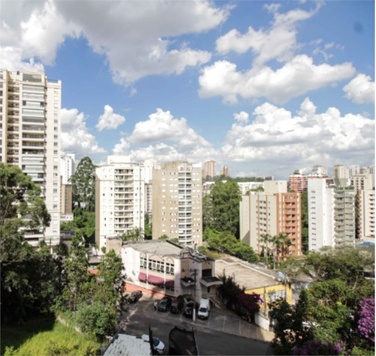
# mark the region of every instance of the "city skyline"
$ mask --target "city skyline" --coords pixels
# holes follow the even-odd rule
[[[317,163],[331,169],[335,164],[369,166],[374,164],[374,2],[292,2],[187,2],[177,5],[167,1],[155,6],[144,2],[141,14],[125,11],[137,3],[82,2],[77,12],[77,3],[52,1],[23,4],[19,2],[2,2],[2,30],[0,67],[10,70],[44,70],[49,79],[62,79],[62,146],[65,151],[76,151],[78,160],[87,154],[97,163],[104,162],[107,156],[113,154],[129,155],[136,162],[154,158],[160,163],[185,159],[192,163],[215,160],[218,167],[227,166],[232,176],[257,175],[274,175],[277,179],[286,178],[297,169],[307,170]],[[100,17],[102,25],[98,27],[95,19]]]

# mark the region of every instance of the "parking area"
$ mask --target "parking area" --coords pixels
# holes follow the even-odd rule
[[[230,311],[217,308],[212,308],[208,320],[202,320],[198,318],[194,321],[191,319],[186,317],[182,314],[175,314],[168,312],[161,312],[154,310],[153,304],[155,299],[149,298],[142,298],[139,302],[129,305],[129,310],[130,320],[136,314],[148,315],[149,317],[154,319],[172,323],[175,325],[189,326],[195,328],[209,329],[239,336],[270,342],[274,336],[272,332],[266,331],[253,324],[248,323],[234,313]]]

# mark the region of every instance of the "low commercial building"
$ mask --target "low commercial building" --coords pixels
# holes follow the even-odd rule
[[[123,243],[120,253],[122,258],[127,285],[127,291],[140,290],[148,294],[162,296],[166,295],[174,297],[181,295],[190,295],[194,297],[198,300],[204,296],[214,301],[216,293],[216,287],[223,283],[216,277],[215,270],[215,261],[199,253],[188,247],[184,247],[167,240],[148,240],[150,241],[132,242],[127,242]]]

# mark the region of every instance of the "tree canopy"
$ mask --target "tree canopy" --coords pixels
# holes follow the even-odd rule
[[[92,212],[95,211],[95,166],[89,157],[82,158],[77,166],[76,172],[69,178],[72,184],[72,199],[73,203],[82,208],[83,210]]]
[[[239,235],[239,204],[241,200],[241,196],[238,184],[234,181],[228,181],[224,183],[221,181],[217,181],[209,194],[203,197],[203,220],[204,228],[210,228],[219,231],[227,231],[238,238]]]

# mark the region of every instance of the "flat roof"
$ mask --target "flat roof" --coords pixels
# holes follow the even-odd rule
[[[133,335],[127,334],[123,332],[119,332],[113,338],[105,351],[103,355],[106,356],[132,355],[148,356],[151,355],[150,344],[137,337]]]
[[[122,247],[130,247],[140,252],[156,254],[162,256],[171,256],[173,255],[179,257],[181,252],[183,248],[175,244],[165,240],[144,240],[146,241],[131,242],[133,241],[125,242]]]
[[[262,288],[262,287],[280,284],[277,280],[273,275],[250,266],[247,266],[238,262],[228,262],[221,260],[216,260],[215,270],[216,272],[216,276],[221,276],[224,271],[227,277],[232,275],[235,277],[235,281],[242,287],[243,287],[247,290],[249,289]]]

